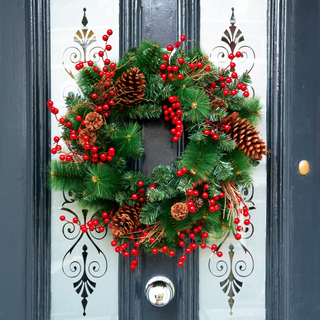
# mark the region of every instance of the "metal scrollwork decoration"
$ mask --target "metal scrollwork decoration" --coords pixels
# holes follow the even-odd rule
[[[73,41],[78,45],[76,46],[71,46],[65,49],[62,56],[62,63],[66,72],[74,79],[75,77],[71,69],[66,66],[67,63],[71,63],[72,69],[74,69],[74,65],[82,61],[86,61],[91,60],[96,63],[101,59],[98,53],[101,50],[103,50],[103,48],[99,46],[92,47],[92,44],[97,41],[96,37],[93,31],[88,29],[86,26],[88,22],[86,15],[86,8],[83,9],[84,13],[82,23],[83,27],[75,33]]]
[[[230,309],[230,315],[234,314],[232,310],[235,301],[234,299],[235,295],[239,293],[244,283],[239,279],[248,277],[254,272],[254,259],[248,248],[240,241],[236,241],[229,244],[228,259],[220,259],[217,261],[216,255],[212,253],[209,259],[208,266],[210,272],[213,276],[224,279],[220,281],[220,286],[223,292],[229,297],[228,302]],[[248,205],[250,211],[256,209],[253,199],[254,193],[254,187],[252,183],[250,188],[242,189],[241,192],[243,199]],[[218,246],[217,251],[221,249],[226,244],[233,241],[235,233],[232,230],[224,233],[222,237],[220,237],[221,241]],[[243,235],[242,239],[247,239],[251,238],[254,232],[254,227],[251,222],[250,225],[246,226],[243,231]],[[238,249],[236,252],[235,247],[236,245]]]
[[[230,20],[230,24],[229,28],[225,30],[220,40],[224,42],[229,46],[220,45],[215,47],[211,52],[211,59],[213,60],[217,59],[217,60],[221,65],[229,61],[228,57],[230,53],[234,53],[239,50],[242,54],[240,57],[235,57],[235,61],[242,63],[250,64],[246,68],[248,75],[253,68],[255,64],[255,60],[256,56],[254,50],[250,46],[246,45],[239,46],[245,40],[241,30],[235,26],[236,21],[234,13],[235,9],[231,7],[232,13]],[[255,96],[255,92],[252,86],[248,85],[252,91],[252,96]],[[230,67],[230,72],[234,72],[235,68]]]
[[[102,232],[97,231],[97,229],[84,233],[78,228],[76,224],[67,221],[62,228],[62,232],[66,240],[74,241],[73,244],[65,254],[62,260],[62,272],[69,278],[77,279],[73,284],[75,290],[82,298],[83,316],[86,316],[86,307],[88,303],[88,295],[93,293],[96,283],[91,278],[101,278],[106,273],[108,266],[107,259],[103,251],[98,246],[95,241],[104,239],[107,234],[107,228]],[[75,202],[71,195],[67,195],[63,192],[64,201],[61,210],[68,213],[72,218],[77,218],[81,225],[86,224],[89,215],[86,209],[81,210],[81,214],[78,214],[67,206]],[[82,246],[82,258],[79,256],[75,256],[74,252],[81,240],[89,240],[89,243],[95,250],[89,254],[88,244],[84,243]],[[96,256],[95,260],[89,260],[90,257]],[[89,219],[91,219],[95,214],[94,212]]]

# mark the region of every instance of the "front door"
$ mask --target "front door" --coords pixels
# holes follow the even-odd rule
[[[4,155],[1,159],[1,217],[4,228],[1,233],[1,291],[0,318],[7,319],[161,319],[233,319],[318,319],[318,294],[319,237],[319,185],[318,114],[317,110],[318,96],[316,76],[319,64],[315,56],[319,36],[318,19],[319,5],[316,1],[304,2],[270,1],[267,7],[254,1],[232,1],[227,9],[217,1],[123,1],[97,2],[91,10],[88,3],[52,2],[17,1],[6,3],[0,11],[1,37],[1,93],[3,103],[0,120],[2,150],[10,150],[10,156]],[[48,194],[45,183],[45,166],[49,158],[48,146],[50,142],[45,101],[56,96],[60,99],[76,89],[66,61],[61,66],[61,57],[77,60],[80,53],[68,55],[65,51],[76,37],[79,44],[84,39],[82,17],[86,6],[87,28],[99,36],[99,28],[113,28],[120,39],[114,48],[120,55],[146,37],[153,38],[165,46],[182,34],[201,43],[208,52],[218,46],[230,49],[226,43],[232,41],[232,25],[241,30],[236,45],[251,47],[256,55],[255,65],[251,74],[257,71],[255,93],[263,99],[266,94],[269,159],[268,157],[268,188],[264,189],[264,165],[258,168],[252,190],[243,190],[252,209],[254,233],[235,245],[233,239],[222,239],[224,258],[215,260],[211,255],[196,251],[183,268],[177,267],[177,259],[157,260],[143,254],[138,269],[133,272],[129,269],[129,262],[110,250],[110,234],[79,238],[69,226],[64,226],[59,219],[62,210],[67,214],[77,213],[82,219],[91,212],[81,211],[67,194]],[[175,285],[175,296],[168,306],[161,308],[152,307],[144,296],[144,286],[155,275],[167,276]],[[154,153],[142,163],[143,170],[148,170],[158,163],[170,162],[183,148],[183,144],[176,149],[169,147],[171,153]],[[146,121],[143,125],[145,135],[163,136],[165,142],[167,128]],[[59,49],[50,46],[49,39],[67,32],[62,30],[63,21],[71,22],[64,25],[72,34],[66,47],[61,37]],[[58,64],[68,80],[59,79],[58,87],[54,87],[53,75]],[[211,37],[216,39],[225,38],[222,42],[211,44]],[[114,18],[116,26],[104,26]],[[145,143],[146,148],[153,148],[149,138]],[[231,18],[231,7],[235,8],[234,14],[236,22]],[[309,167],[299,163],[303,160],[308,161]],[[260,43],[260,48],[254,47],[255,39]],[[267,60],[267,67],[257,68]],[[259,82],[267,91],[256,87]],[[267,214],[265,218],[264,209],[267,200]],[[216,56],[223,62],[224,54]],[[263,226],[266,218],[267,222],[266,233]],[[246,42],[240,40],[242,34]],[[78,38],[74,34],[79,30]]]

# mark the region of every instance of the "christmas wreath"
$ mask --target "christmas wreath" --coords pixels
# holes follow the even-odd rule
[[[47,104],[50,112],[54,114],[62,129],[62,136],[53,138],[55,144],[51,150],[52,154],[59,153],[59,160],[52,161],[49,166],[49,183],[52,189],[71,192],[81,207],[97,209],[94,219],[81,224],[76,217],[70,223],[78,224],[83,232],[104,232],[107,227],[111,229],[114,239],[111,243],[115,250],[127,257],[132,253],[134,257],[130,269],[136,269],[140,247],[153,254],[160,252],[173,257],[177,246],[185,247],[185,252],[189,253],[199,245],[203,248],[208,247],[220,257],[217,245],[208,246],[208,234],[218,235],[227,230],[233,230],[236,239],[240,241],[243,225],[250,225],[250,216],[248,208],[241,197],[239,188],[248,186],[252,181],[250,170],[259,163],[266,151],[266,147],[254,126],[259,122],[261,105],[258,98],[250,97],[247,87],[251,79],[246,72],[240,76],[234,71],[236,58],[242,56],[241,51],[229,55],[230,65],[223,70],[213,65],[197,45],[187,53],[180,46],[187,39],[183,34],[174,46],[168,45],[166,51],[152,41],[143,41],[139,47],[131,48],[117,64],[109,60],[105,54],[112,48],[107,42],[113,31],[109,29],[103,39],[106,43],[106,49],[98,53],[105,63],[101,69],[91,61],[80,62],[75,66],[78,71],[78,83],[82,96],[71,95],[66,98],[67,113],[62,117],[56,116],[59,112],[49,100]],[[153,118],[172,123],[173,142],[177,142],[184,134],[186,143],[184,152],[168,166],[161,165],[154,168],[151,176],[145,176],[140,172],[128,170],[129,163],[143,156],[141,120]],[[183,253],[177,265],[182,266],[187,257]],[[59,142],[62,138],[66,146],[62,148]],[[129,253],[128,246],[131,243],[135,244]],[[60,220],[65,221],[65,217],[61,215]]]

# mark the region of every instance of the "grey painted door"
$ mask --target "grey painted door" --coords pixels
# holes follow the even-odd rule
[[[319,182],[319,94],[317,77],[320,65],[317,55],[319,47],[319,19],[320,5],[317,0],[304,1],[269,0],[269,116],[268,120],[269,134],[268,143],[271,153],[268,163],[267,294],[267,319],[319,319],[319,271],[320,258],[319,245],[320,241]],[[0,204],[1,225],[0,240],[0,319],[35,320],[49,319],[50,301],[48,278],[50,269],[48,193],[45,186],[45,174],[43,169],[48,159],[48,125],[46,112],[43,107],[48,97],[49,78],[48,63],[48,6],[46,1],[13,0],[1,3],[0,18],[0,95],[1,99],[0,120],[0,140],[1,154],[0,177],[1,181]],[[182,319],[197,319],[197,306],[179,313],[184,300],[176,299],[172,319],[182,317],[183,312],[188,315]],[[299,175],[297,167],[300,161],[306,159],[310,164],[310,173],[306,176]],[[179,10],[192,7],[192,1],[170,1],[170,5],[176,6],[174,14]],[[179,28],[184,27],[183,33],[196,32],[186,15]],[[136,314],[145,319],[155,319],[143,304]],[[167,1],[154,0],[148,2],[151,13],[157,14],[156,8]],[[152,34],[152,14],[141,31]],[[135,307],[128,303],[133,308],[123,311],[122,319],[133,319],[126,314]],[[172,274],[168,276],[183,280],[185,275]],[[127,37],[125,46],[135,39]],[[152,268],[142,273],[158,272]],[[128,275],[124,271],[121,278],[125,280]],[[197,285],[189,282],[189,286]]]

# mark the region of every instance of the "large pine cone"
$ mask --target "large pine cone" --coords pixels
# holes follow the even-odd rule
[[[142,101],[144,94],[143,89],[146,87],[145,82],[145,78],[138,68],[134,67],[134,68],[129,69],[125,72],[118,79],[115,84],[114,88],[115,92],[115,96],[114,99],[117,105],[121,107],[130,107],[134,105],[138,104]]]
[[[139,218],[140,212],[140,208],[139,204],[134,204],[136,205],[128,205],[130,206],[125,205],[121,206],[115,215],[112,222],[111,221],[112,230],[113,234],[119,236],[123,236],[131,232],[139,226],[141,225]]]
[[[227,122],[231,128],[228,133],[230,137],[236,141],[239,149],[244,151],[247,155],[253,159],[257,158],[261,160],[263,155],[266,155],[267,151],[266,150],[266,146],[262,138],[260,140],[258,134],[261,132],[257,132],[254,126],[253,127],[247,119],[241,119],[236,111],[227,118]]]
[[[86,128],[90,131],[97,131],[101,127],[103,123],[103,119],[101,115],[99,113],[95,112],[90,112],[92,113],[87,114],[84,121],[85,123]]]
[[[177,202],[179,203],[175,203],[171,208],[171,214],[174,219],[178,220],[182,220],[186,218],[188,214],[188,206],[184,203],[183,203]]]

